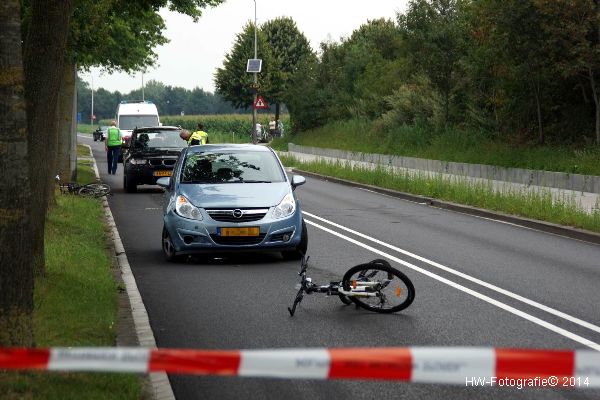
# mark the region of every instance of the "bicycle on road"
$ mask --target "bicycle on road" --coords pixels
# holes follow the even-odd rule
[[[99,182],[95,182],[82,185],[76,182],[60,183],[60,176],[57,175],[56,178],[59,188],[62,194],[75,194],[80,195],[86,197],[100,197],[105,196],[109,194],[111,189],[109,185],[105,183]]]
[[[306,276],[309,257],[303,257],[299,274],[301,281],[296,287],[298,291],[292,306],[287,308],[292,317],[297,307],[303,299],[304,295],[309,295],[313,293],[323,293],[329,296],[337,296],[344,304],[349,305],[353,303],[369,311],[380,313],[392,313],[403,310],[410,306],[415,296],[415,289],[410,279],[404,274],[390,265],[386,260],[378,259],[352,267],[345,273],[341,281],[331,282],[327,285],[318,285],[312,282],[312,279]]]

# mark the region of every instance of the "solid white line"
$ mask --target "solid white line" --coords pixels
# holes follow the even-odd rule
[[[492,298],[461,285],[427,270],[407,262],[392,255],[363,243],[311,221],[305,219],[306,223],[347,241],[374,253],[380,255],[423,274],[463,292],[471,295],[486,302],[536,324],[565,337],[598,351],[600,351],[600,344],[594,342],[529,314],[515,308]],[[309,215],[305,211],[304,214]]]
[[[446,266],[384,242],[370,237],[366,235],[310,213],[303,210],[303,214],[311,217],[370,241],[410,257],[428,264],[432,266],[470,281],[534,307],[559,317],[593,331],[600,333],[600,327],[545,305],[489,283]]]

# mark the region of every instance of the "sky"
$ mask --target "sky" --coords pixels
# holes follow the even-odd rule
[[[156,80],[168,85],[191,89],[198,87],[210,92],[214,92],[214,74],[217,68],[221,67],[225,54],[231,51],[236,36],[247,22],[254,20],[255,4],[254,0],[228,0],[218,7],[206,9],[198,22],[194,23],[190,17],[162,10],[161,14],[166,24],[165,35],[171,42],[154,50],[158,56],[156,66],[143,74],[143,81]],[[369,20],[383,17],[395,20],[396,13],[405,11],[408,0],[256,0],[257,22],[259,26],[266,21],[283,16],[292,18],[296,23],[298,28],[308,39],[314,50],[318,50],[320,43],[324,41],[338,41],[343,37],[348,37],[351,33]],[[101,68],[94,68],[88,73],[80,73],[81,78],[91,84],[96,89],[101,87],[107,90],[127,93],[142,86],[142,73],[132,74],[119,73],[110,75],[102,72]]]

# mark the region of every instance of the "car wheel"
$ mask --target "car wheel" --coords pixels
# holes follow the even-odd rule
[[[306,225],[304,221],[302,221],[302,227],[301,240],[299,244],[295,250],[287,251],[282,252],[283,258],[287,260],[299,260],[305,255],[307,251],[308,241],[307,230]]]
[[[136,193],[137,191],[137,184],[134,178],[130,177],[125,171],[124,174],[124,188],[127,193]]]
[[[171,262],[180,262],[184,260],[184,257],[180,255],[177,255],[176,251],[169,234],[166,228],[163,226],[162,237],[162,249],[165,260]]]

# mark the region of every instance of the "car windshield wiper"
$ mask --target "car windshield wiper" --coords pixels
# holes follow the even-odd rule
[[[238,182],[243,183],[272,183],[272,181],[264,180],[241,180]]]

